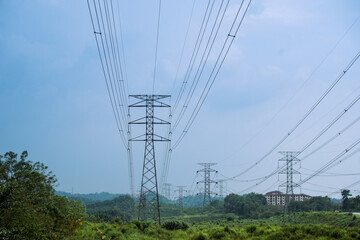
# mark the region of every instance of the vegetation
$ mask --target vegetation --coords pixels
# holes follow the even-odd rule
[[[251,193],[249,194],[244,196],[240,196],[235,194],[231,194],[225,197],[224,204],[224,208],[225,212],[229,213],[233,213],[246,218],[259,218],[260,214],[266,211],[266,200],[264,196],[260,194]]]
[[[120,218],[122,222],[123,221],[127,221],[127,222],[132,220],[135,214],[135,202],[130,196],[124,195],[116,198],[112,200],[108,200],[94,203],[86,205],[88,213],[93,215],[104,221],[112,221],[116,218]]]
[[[339,204],[333,203],[330,198],[326,197],[316,196],[318,197],[312,197],[311,199],[307,199],[303,201],[291,201],[289,205],[289,211],[291,212],[312,211],[333,211],[338,210],[341,208]]]
[[[59,192],[55,195],[54,187],[57,181],[54,175],[41,163],[26,160],[28,154],[25,150],[18,159],[17,153],[9,152],[0,157],[0,239],[153,239],[281,239],[360,239],[360,217],[346,212],[360,211],[360,196],[352,197],[349,190],[342,190],[342,201],[337,203],[327,197],[314,197],[303,202],[291,201],[288,208],[290,215],[283,216],[284,210],[282,206],[267,206],[265,197],[260,194],[252,193],[242,196],[231,194],[222,199],[215,199],[209,206],[201,207],[201,199],[197,196],[191,196],[187,198],[191,203],[184,201],[184,206],[193,206],[180,209],[175,202],[162,197],[161,209],[162,221],[161,225],[151,222],[143,222],[135,221],[137,200],[127,195],[112,195],[107,193],[93,194],[70,194]],[[344,213],[336,211],[341,209]]]
[[[80,226],[85,212],[83,205],[79,202],[73,201],[61,196],[55,195],[53,186],[56,182],[56,178],[51,172],[47,172],[47,167],[41,163],[37,162],[33,163],[27,160],[28,153],[24,151],[18,160],[18,155],[10,151],[3,156],[0,155],[0,239],[60,239],[67,238],[73,234]]]
[[[120,223],[115,222],[109,223],[88,224],[72,238],[75,239],[124,239],[142,239],[146,240],[157,239],[188,239],[192,240],[233,239],[275,239],[279,240],[286,239],[359,239],[360,235],[360,228],[356,227],[352,227],[344,228],[325,225],[311,225],[307,224],[287,225],[265,224],[238,224],[234,226],[229,226],[221,224],[215,225],[208,223],[204,223],[201,225],[194,225],[186,229],[166,229],[162,226],[154,224],[139,224],[139,222],[127,223]]]
[[[54,192],[58,195],[63,196],[65,196],[72,199],[77,199],[82,200],[89,201],[89,200],[93,202],[100,201],[111,200],[119,196],[120,196],[120,194],[116,194],[105,192],[98,193],[82,194],[76,193],[74,194],[61,191],[58,191]]]

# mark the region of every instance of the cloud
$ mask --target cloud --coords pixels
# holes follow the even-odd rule
[[[310,12],[306,10],[306,5],[303,4],[296,1],[292,1],[289,5],[289,1],[281,0],[277,1],[269,0],[261,1],[261,5],[255,5],[255,10],[251,11],[249,17],[249,21],[254,22],[276,23],[282,25],[287,26],[300,25],[309,20],[313,17]]]

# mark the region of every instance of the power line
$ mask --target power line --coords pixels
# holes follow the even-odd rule
[[[331,172],[327,172],[325,173],[323,174],[325,175],[317,175],[320,176],[330,176],[328,177],[335,176],[351,176],[360,175],[360,173],[337,173]],[[302,167],[302,169],[304,169],[310,171],[315,172],[314,170]],[[308,174],[306,175],[310,175],[312,174]],[[305,174],[303,173],[302,173],[303,175]]]
[[[192,114],[191,114],[190,118],[180,136],[174,145],[173,149],[175,149],[186,135],[189,129],[192,125],[201,108],[204,103],[213,84],[225,60],[228,53],[244,19],[245,16],[251,3],[251,0],[248,3],[238,23],[237,22],[238,18],[244,2],[243,0],[236,14],[236,16],[229,31],[219,55],[204,88]],[[232,31],[237,23],[237,25],[234,32]],[[232,39],[229,41],[230,37]]]
[[[219,18],[222,8],[224,1],[222,1],[218,11],[212,28],[210,33],[200,62],[195,76],[194,78],[183,107],[175,123],[175,125],[170,131],[170,136],[174,132],[179,123],[187,108],[186,105],[188,105],[190,101],[200,77],[213,46],[220,27],[226,12],[229,2],[229,0],[228,0],[226,5],[224,8],[222,15],[212,42],[209,48],[209,45]],[[200,43],[195,54],[194,60],[190,68],[187,73],[189,73],[186,78],[186,75],[185,78],[184,82],[188,82],[190,75],[190,73],[195,63],[195,60],[198,54],[200,47],[202,41],[207,27],[212,10],[214,3],[213,1],[213,5],[212,5],[205,25],[204,30],[200,39]],[[170,157],[172,152],[172,149],[170,148],[168,153],[167,156]],[[204,63],[203,64],[200,75],[198,76],[199,71],[202,63]],[[203,62],[207,49],[208,51],[205,61]],[[165,179],[167,175],[167,172],[165,172]],[[198,77],[197,82],[196,79],[197,75]],[[174,113],[171,113],[171,117],[172,115]],[[168,159],[169,163],[170,159]],[[167,168],[166,171],[168,170]]]
[[[107,4],[107,0],[104,0],[104,12],[106,20],[109,38],[107,36],[106,29],[104,21],[103,12],[100,1],[98,0],[98,5],[100,16],[102,27],[101,31],[105,37],[105,41],[106,49],[103,47],[104,54],[106,54],[106,51],[107,50],[109,61],[110,69],[107,67],[108,72],[110,80],[110,85],[118,116],[120,124],[123,125],[123,129],[125,129],[126,123],[126,114],[124,109],[124,105],[121,100],[119,88],[119,80],[120,78],[118,70],[117,61],[115,55],[114,45],[111,24],[109,18],[109,14]],[[100,30],[100,22],[98,17],[98,24]],[[96,7],[95,9],[97,16],[98,16]],[[110,49],[109,47],[110,44]]]
[[[123,71],[124,69],[126,73],[124,48],[121,30],[121,25],[120,26],[122,53],[124,63],[124,67],[122,64],[118,38],[117,34],[115,15],[112,1],[104,0],[102,5],[99,0],[96,2],[93,0],[93,7],[90,6],[89,0],[87,0],[88,8],[94,33],[97,47],[106,84],[109,97],[119,133],[124,146],[127,151],[128,167],[130,182],[130,194],[134,194],[133,168],[132,157],[132,146],[128,141],[131,137],[131,130],[130,126],[126,127],[127,123],[130,118],[130,112],[126,113],[127,99],[127,94],[124,82],[125,81]],[[119,24],[121,24],[119,6],[118,2],[118,8]],[[98,36],[100,36],[101,48],[98,40]],[[96,31],[95,22],[96,21],[98,29]],[[127,138],[125,135],[125,131],[127,128]],[[94,22],[93,11],[95,14],[95,20]]]
[[[307,183],[307,184],[319,187],[333,189],[338,189],[338,188],[326,186],[312,183],[308,182]]]
[[[315,68],[313,70],[310,74],[297,89],[294,93],[285,103],[273,116],[260,130],[251,137],[240,147],[233,153],[229,156],[219,161],[219,163],[229,159],[238,152],[239,152],[246,146],[250,143],[267,127],[271,124],[280,113],[294,98],[305,85],[313,76],[317,71],[330,56],[352,28],[360,18],[360,14],[348,28],[331,49]]]
[[[358,117],[352,122],[340,131],[337,133],[327,141],[317,148],[302,158],[302,162],[303,161],[327,145],[338,137],[340,136],[346,131],[351,128],[354,124],[360,120],[360,117]],[[241,191],[240,193],[247,191],[259,185],[267,180],[271,177],[278,173],[279,171],[285,167],[285,165],[284,165],[279,168],[275,169],[274,171],[267,175],[259,179],[261,179],[261,180],[255,184]],[[230,178],[227,179],[230,180],[234,180],[236,179]]]
[[[174,104],[173,110],[173,114],[176,110],[178,105],[186,86],[187,82],[188,81],[185,81],[188,74],[188,72],[192,64],[195,52],[197,51],[198,45],[200,45],[202,40],[202,38],[200,41],[201,32],[206,30],[203,30],[203,29],[206,18],[207,17],[210,5],[211,0],[208,0],[208,1],[205,13],[203,17],[201,25],[196,41],[194,48],[192,52],[191,59],[190,59],[184,79],[178,95]],[[216,0],[213,0],[213,5],[215,1]],[[207,26],[207,23],[206,24]]]
[[[125,94],[122,90],[122,84],[123,79],[120,59],[116,51],[115,37],[117,42],[117,36],[114,37],[113,30],[110,11],[109,8],[108,1],[104,0],[105,17],[106,19],[107,27],[109,36],[111,53],[113,61],[114,69],[115,69],[114,86],[119,105],[120,113],[123,119],[124,128],[125,128],[127,119],[126,114],[125,105],[126,101],[126,97],[123,95]],[[106,38],[106,33],[104,23],[102,20],[105,36]],[[114,28],[115,33],[116,32],[116,28]],[[115,24],[115,21],[112,23]],[[112,9],[112,5],[111,3],[111,7]],[[102,15],[101,13],[101,17],[102,19]],[[113,16],[112,20],[114,20]],[[116,78],[117,81],[115,81]],[[112,12],[113,14],[113,9]]]
[[[126,64],[125,56],[125,52],[123,38],[122,30],[121,17],[120,10],[119,1],[117,1],[117,5],[118,15],[119,26],[120,38],[122,51],[123,63],[124,67],[125,79],[128,80]],[[127,92],[126,96],[130,95],[129,94],[129,88],[128,81],[126,81]]]
[[[321,130],[319,134],[318,134],[306,144],[305,145],[299,152],[300,154],[306,150],[309,147],[317,140],[329,129],[346,113],[359,101],[360,97],[360,95],[358,95],[345,109],[326,126],[325,127],[325,128]],[[344,131],[346,130],[356,122],[360,119],[355,119],[355,121],[353,122],[342,131]],[[342,133],[340,132],[336,134],[332,139],[338,136]],[[266,178],[262,179],[265,180]],[[319,150],[319,149],[320,148],[316,149]],[[314,153],[313,151],[312,153]],[[309,156],[308,154],[307,156]]]
[[[166,144],[164,156],[163,161],[163,167],[162,167],[160,187],[162,188],[164,184],[167,180],[167,177],[169,166],[172,153],[171,144],[172,134],[171,130],[171,126],[169,124],[168,129],[168,137],[169,141]],[[172,122],[171,108],[170,110],[169,108],[169,122]]]
[[[360,138],[359,138],[348,147],[335,157],[332,159],[327,163],[316,171],[315,172],[315,173],[302,180],[298,183],[300,185],[306,182],[314,177],[320,173],[321,173],[331,168],[336,165],[331,165],[333,164],[338,160],[345,155],[360,143]],[[341,162],[347,159],[353,155],[360,151],[360,149],[359,147],[353,154],[343,158],[343,159],[338,162]]]
[[[193,3],[189,19],[186,32],[184,41],[183,43],[181,52],[180,57],[177,68],[175,76],[173,82],[174,82],[173,85],[172,94],[171,94],[172,96],[174,91],[175,85],[176,79],[177,79],[181,63],[183,58],[183,54],[185,49],[185,47],[188,37],[188,35],[191,23],[193,15],[194,8],[196,1],[197,0],[194,0]]]
[[[277,148],[298,128],[304,121],[315,109],[323,100],[342,78],[353,65],[359,57],[360,55],[360,50],[335,80],[330,86],[321,96],[315,103],[306,113],[284,137],[273,147],[262,157],[252,165],[240,173],[234,176],[233,178],[239,177],[240,176],[247,172],[256,166],[265,159]]]
[[[357,181],[341,189],[348,189],[359,184],[360,184],[360,180]],[[327,196],[329,196],[333,195],[340,192],[341,191],[335,191],[337,192],[332,192],[332,193]]]
[[[125,147],[126,148],[127,146],[125,138],[124,133],[119,117],[115,100],[112,95],[110,90],[109,83],[110,81],[111,83],[111,77],[109,73],[109,72],[106,54],[102,37],[102,34],[97,11],[95,0],[93,0],[98,26],[98,31],[96,30],[93,16],[90,5],[89,0],[87,0],[88,8],[90,16],[94,34],[98,51],[99,56],[106,85],[112,108],[116,123],[120,136]],[[98,35],[100,36],[101,44],[103,49],[104,55],[104,59],[101,53],[101,49],[99,44]],[[108,70],[107,72],[106,72],[105,68],[106,69]],[[104,65],[104,61],[105,59],[105,63]],[[106,68],[105,67],[106,64]]]
[[[156,71],[157,62],[158,46],[159,36],[160,24],[161,8],[161,0],[159,0],[158,15],[157,29],[156,40],[155,55],[154,72],[153,79],[153,83],[152,94],[154,94],[155,85]]]
[[[220,15],[223,4],[224,1],[222,1],[212,28],[207,41],[204,52],[203,53],[198,67],[190,88],[185,101],[182,109],[174,125],[173,130],[174,132],[177,127],[179,123],[184,115],[186,111],[194,93],[200,79],[206,64],[211,52],[223,20],[229,4],[229,0],[228,0],[225,6],[219,22],[218,26],[216,30],[212,41],[209,48],[209,45],[216,26]],[[187,81],[186,82],[188,81],[190,75],[189,73]]]
[[[305,151],[309,146],[310,146],[317,140],[329,129],[346,113],[359,101],[360,97],[360,95],[358,95],[340,114],[334,119],[316,136],[303,147],[300,151],[301,152]]]
[[[117,54],[118,58],[118,62],[121,76],[120,83],[121,90],[122,100],[126,107],[128,105],[127,100],[127,95],[124,83],[124,79],[123,68],[121,61],[121,56],[119,48],[119,43],[117,35],[115,18],[113,8],[112,0],[110,0],[111,5],[111,9],[113,24],[116,46]]]
[[[212,48],[224,17],[229,3],[229,0],[228,0],[226,5],[223,11],[220,22],[218,25],[215,35],[209,49],[209,44],[213,35],[216,26],[223,6],[224,0],[222,0],[221,4],[218,11],[212,28],[210,33],[204,50],[202,56],[200,63],[190,89],[187,97],[185,101],[184,106],[180,114],[175,123],[175,127],[171,129],[171,136],[174,131],[186,110],[185,104],[186,106],[191,99],[192,94],[193,94],[196,87],[197,83],[194,85],[197,74],[198,75],[202,62],[203,64],[203,70]],[[203,39],[206,30],[208,25],[209,21],[214,5],[215,1],[213,1],[208,15],[207,16],[208,7],[205,15],[206,19],[205,25],[203,28],[204,19],[201,27],[195,47],[188,67],[183,84],[182,89],[181,89],[175,104],[179,103],[182,94],[185,89],[185,86],[189,79],[192,70],[199,52]],[[172,148],[170,148],[167,155],[169,157],[168,162],[170,161],[170,157],[172,152]],[[208,53],[204,62],[204,64],[203,60],[208,49]],[[168,166],[165,173],[165,179],[167,175]],[[196,82],[198,82],[200,75],[199,76]],[[202,35],[199,40],[200,33]],[[171,117],[173,114],[171,112]]]

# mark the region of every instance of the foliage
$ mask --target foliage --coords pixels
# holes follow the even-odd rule
[[[133,221],[132,223],[140,230],[143,232],[145,232],[143,231],[151,225],[149,224],[151,223],[147,222]]]
[[[272,217],[266,221],[267,223],[271,222],[272,223],[282,224],[285,220],[286,223],[293,224],[325,224],[329,226],[342,227],[342,228],[347,227],[360,227],[360,219],[356,218],[355,219],[351,213],[346,213],[324,212],[302,212],[290,214],[285,217],[281,216]]]
[[[186,222],[175,221],[177,220],[173,220],[171,221],[166,221],[166,222],[162,224],[162,227],[168,230],[185,230],[189,228],[188,224],[184,223]]]
[[[332,202],[330,198],[329,197],[325,197],[317,196],[318,197],[313,197],[309,199],[307,199],[303,201],[290,201],[289,206],[289,210],[290,212],[311,211],[333,211],[337,209],[338,209],[338,205]]]
[[[113,223],[99,223],[95,224],[89,223],[83,228],[72,238],[73,240],[102,239],[142,239],[146,240],[165,239],[181,239],[204,240],[221,239],[225,240],[236,239],[277,239],[281,240],[292,239],[359,239],[360,235],[360,229],[357,227],[350,227],[344,228],[324,225],[298,224],[287,225],[265,224],[258,223],[249,225],[240,224],[230,227],[215,226],[209,223],[204,222],[202,226],[193,226],[185,230],[167,230],[156,224],[146,224],[146,228],[137,227],[132,223],[119,224]]]
[[[224,202],[224,208],[226,212],[230,213],[234,213],[240,216],[242,216],[246,218],[258,218],[260,214],[261,213],[265,211],[266,207],[266,200],[264,196],[260,194],[250,193],[250,194],[242,196],[240,196],[235,194],[231,194],[225,197]]]
[[[343,189],[341,192],[343,202],[342,200],[342,207],[343,211],[348,211],[350,208],[349,200],[349,196],[351,196],[350,191],[351,190]]]
[[[87,205],[87,209],[88,213],[100,218],[101,220],[110,222],[116,218],[120,218],[123,222],[124,221],[128,222],[132,220],[135,214],[135,202],[130,196],[126,195],[122,195],[114,199],[93,203]]]
[[[54,186],[56,179],[52,172],[47,172],[47,166],[38,162],[33,163],[27,160],[28,153],[25,150],[21,155],[19,161],[16,153],[9,152],[2,156],[0,154],[0,239],[6,239],[10,236],[15,239],[19,239],[28,238],[33,239],[62,238],[70,235],[81,226],[81,219],[84,215],[84,208],[81,203],[69,200],[65,197],[54,195]]]

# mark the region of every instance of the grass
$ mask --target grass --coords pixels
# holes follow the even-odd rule
[[[211,220],[191,223],[189,228],[177,229],[177,227],[168,227],[164,222],[163,226],[152,223],[140,223],[136,221],[129,223],[114,222],[112,223],[95,223],[87,222],[82,228],[73,238],[73,240],[88,239],[110,239],[114,240],[125,239],[141,239],[145,240],[160,239],[176,239],[204,240],[221,239],[225,240],[234,239],[280,239],[360,239],[360,218],[349,214],[322,212],[309,212],[289,216],[285,225],[282,217],[275,217],[267,219],[253,220],[246,220],[234,219],[230,221],[225,217],[219,219],[215,218]],[[182,217],[181,221],[187,218]]]

